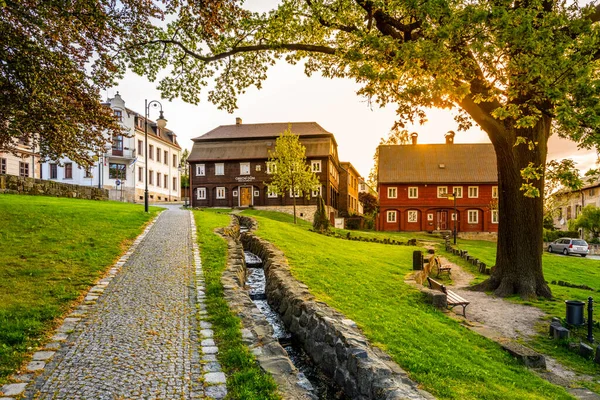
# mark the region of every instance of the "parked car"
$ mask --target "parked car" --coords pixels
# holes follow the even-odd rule
[[[553,252],[561,253],[565,255],[578,254],[585,258],[589,253],[589,248],[588,243],[584,240],[580,239],[564,238],[560,238],[551,243],[548,247],[548,252],[552,253]]]

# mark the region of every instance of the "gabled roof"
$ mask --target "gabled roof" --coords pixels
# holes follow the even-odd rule
[[[171,145],[181,149],[181,148],[177,141],[176,134],[171,130],[167,128],[160,130],[160,135],[157,135],[158,126],[156,122],[155,122],[148,118],[149,135],[151,133],[152,137],[157,138]],[[126,108],[127,112],[133,115],[142,121],[142,126],[144,123],[144,116],[135,112],[135,111]],[[134,121],[135,126],[133,128],[139,131],[144,132],[144,128],[140,128]]]
[[[287,122],[283,123],[271,123],[249,124],[222,125],[197,138],[191,139],[196,142],[219,140],[237,140],[261,138],[274,138],[279,137],[290,125],[292,133],[302,137],[309,136],[319,136],[324,135],[333,137],[333,134],[327,131],[315,122],[296,122],[290,123]]]
[[[492,144],[427,144],[405,145],[379,145],[379,161],[378,182],[383,183],[494,183],[498,182],[496,155]]]

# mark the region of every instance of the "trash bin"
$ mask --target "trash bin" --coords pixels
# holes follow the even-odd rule
[[[423,260],[423,255],[421,251],[413,251],[413,270],[422,270],[424,261]]]
[[[566,322],[571,325],[579,326],[584,324],[584,307],[585,303],[581,301],[571,300],[566,300]]]

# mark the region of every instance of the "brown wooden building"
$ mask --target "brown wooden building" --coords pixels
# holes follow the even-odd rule
[[[446,144],[416,144],[416,137],[412,145],[383,145],[379,147],[379,156],[378,187],[380,206],[377,229],[388,231],[420,231],[453,230],[456,222],[457,232],[498,232],[498,211],[497,207],[498,191],[496,157],[492,144],[453,144],[453,137],[447,139]],[[456,203],[448,198],[452,193],[456,193]]]
[[[360,175],[350,162],[340,162],[341,169],[340,178],[340,192],[339,211],[347,216],[353,215],[362,214],[362,208],[358,199],[359,189],[359,179],[361,179]]]
[[[242,124],[242,120],[236,117],[236,124],[220,126],[209,132],[192,140],[194,144],[188,159],[190,165],[192,202],[192,207],[243,207],[268,208],[289,213],[293,203],[292,192],[280,197],[268,189],[271,178],[271,166],[268,160],[270,151],[274,151],[276,139],[290,126],[292,132],[300,137],[300,141],[306,148],[307,161],[321,182],[321,186],[313,191],[308,198],[303,194],[297,194],[296,203],[302,218],[311,219],[316,209],[316,197],[322,194],[331,218],[336,217],[339,201],[339,175],[340,171],[336,141],[333,134],[328,132],[315,122],[285,123]]]

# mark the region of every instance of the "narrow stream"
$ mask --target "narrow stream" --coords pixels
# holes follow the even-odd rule
[[[267,301],[265,292],[266,280],[261,259],[251,252],[245,251],[246,265],[248,269],[248,273],[246,283],[250,290],[250,297],[274,329],[274,337],[278,339],[280,343],[286,351],[291,361],[300,372],[299,377],[305,381],[301,385],[310,390],[321,400],[347,400],[341,389],[335,386],[332,381],[316,367],[299,342],[294,339],[293,335],[287,331],[278,313],[271,308]]]

